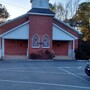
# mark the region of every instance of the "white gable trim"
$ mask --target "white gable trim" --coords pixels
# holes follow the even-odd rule
[[[54,19],[60,22],[71,29],[79,34],[84,34],[78,30],[75,29],[68,25],[64,22],[60,20],[58,20],[58,19],[54,17]]]
[[[68,35],[72,38],[74,39],[72,40],[79,39],[77,37],[66,31],[57,25],[53,23],[53,27],[54,26],[59,29],[63,31],[62,32],[66,33]],[[54,33],[53,32],[53,34],[54,34]],[[54,39],[54,38],[53,37],[53,39]]]
[[[24,23],[8,31],[0,35],[0,37],[2,37],[10,33],[11,32],[12,32],[17,29],[23,26],[24,25],[25,25],[30,22],[28,21]]]

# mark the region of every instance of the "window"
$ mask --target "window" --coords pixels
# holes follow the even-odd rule
[[[45,48],[49,48],[50,44],[50,40],[48,36],[49,35],[44,35],[43,39],[42,40],[42,47]]]
[[[39,36],[38,35],[34,35],[32,41],[32,47],[35,48],[39,48],[40,46],[39,42],[40,42]]]

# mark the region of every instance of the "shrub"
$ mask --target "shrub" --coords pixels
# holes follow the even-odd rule
[[[82,41],[79,45],[79,46],[75,51],[75,58],[78,59],[87,60],[85,59],[90,59],[90,41],[85,42],[87,41]]]
[[[55,55],[54,52],[48,51],[50,50],[45,50],[45,54],[48,58],[49,59],[54,59],[52,58],[56,56]]]
[[[42,50],[35,52],[31,53],[30,57],[32,58],[30,59],[51,59],[55,56],[54,52],[47,50]]]
[[[39,59],[39,54],[38,53],[34,53],[34,52],[30,54],[30,58],[33,59]]]

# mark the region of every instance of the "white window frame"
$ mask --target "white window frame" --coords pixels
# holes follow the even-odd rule
[[[42,48],[50,48],[50,39],[48,35],[46,34],[45,34],[42,39]],[[48,37],[48,43],[49,43],[48,47],[44,47],[43,43],[44,45],[44,41],[43,41],[45,37]]]
[[[39,43],[40,43],[40,39],[38,34],[35,34],[32,39],[32,48],[40,48],[40,44]],[[34,39],[37,35],[38,38],[38,46],[34,46],[33,41],[34,43]]]

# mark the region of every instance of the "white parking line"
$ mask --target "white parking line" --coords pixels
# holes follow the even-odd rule
[[[0,70],[6,69],[4,70],[11,69],[24,69],[37,68],[58,68],[56,67],[28,67],[22,68],[19,67],[15,68],[0,68]],[[59,67],[62,68],[75,68],[77,67]],[[77,68],[82,68],[84,66],[78,66]]]
[[[10,70],[15,69],[25,69],[36,68],[58,68],[56,67],[27,67],[23,68],[17,67],[19,68],[0,68],[0,70],[3,70],[12,69]]]
[[[81,69],[82,67],[83,66],[79,66],[78,69]]]
[[[42,73],[55,74],[69,74],[67,73],[54,72],[46,71],[47,72],[43,71],[31,71],[25,70],[27,71],[23,70],[0,70],[0,72],[7,72],[5,71],[10,72],[14,72],[27,73],[27,72],[30,73],[28,72],[33,73]]]
[[[42,85],[55,86],[63,87],[74,88],[82,89],[86,89],[90,90],[90,87],[86,87],[80,86],[69,85],[57,84],[49,83],[37,82],[33,82],[21,81],[9,80],[4,80],[0,79],[0,82],[3,82],[14,83],[27,84],[31,84]]]
[[[53,74],[66,75],[71,73],[64,72],[66,73],[56,72],[44,71],[37,71],[25,70],[12,70],[6,69],[8,70],[4,69],[0,69],[0,72],[12,72],[25,73],[30,73],[28,72],[33,73],[42,73],[49,74]],[[78,75],[85,76],[87,74],[75,74]]]
[[[65,72],[74,76],[90,84],[90,82],[84,79],[73,73],[66,70],[59,67],[58,67],[60,70],[65,71]]]

